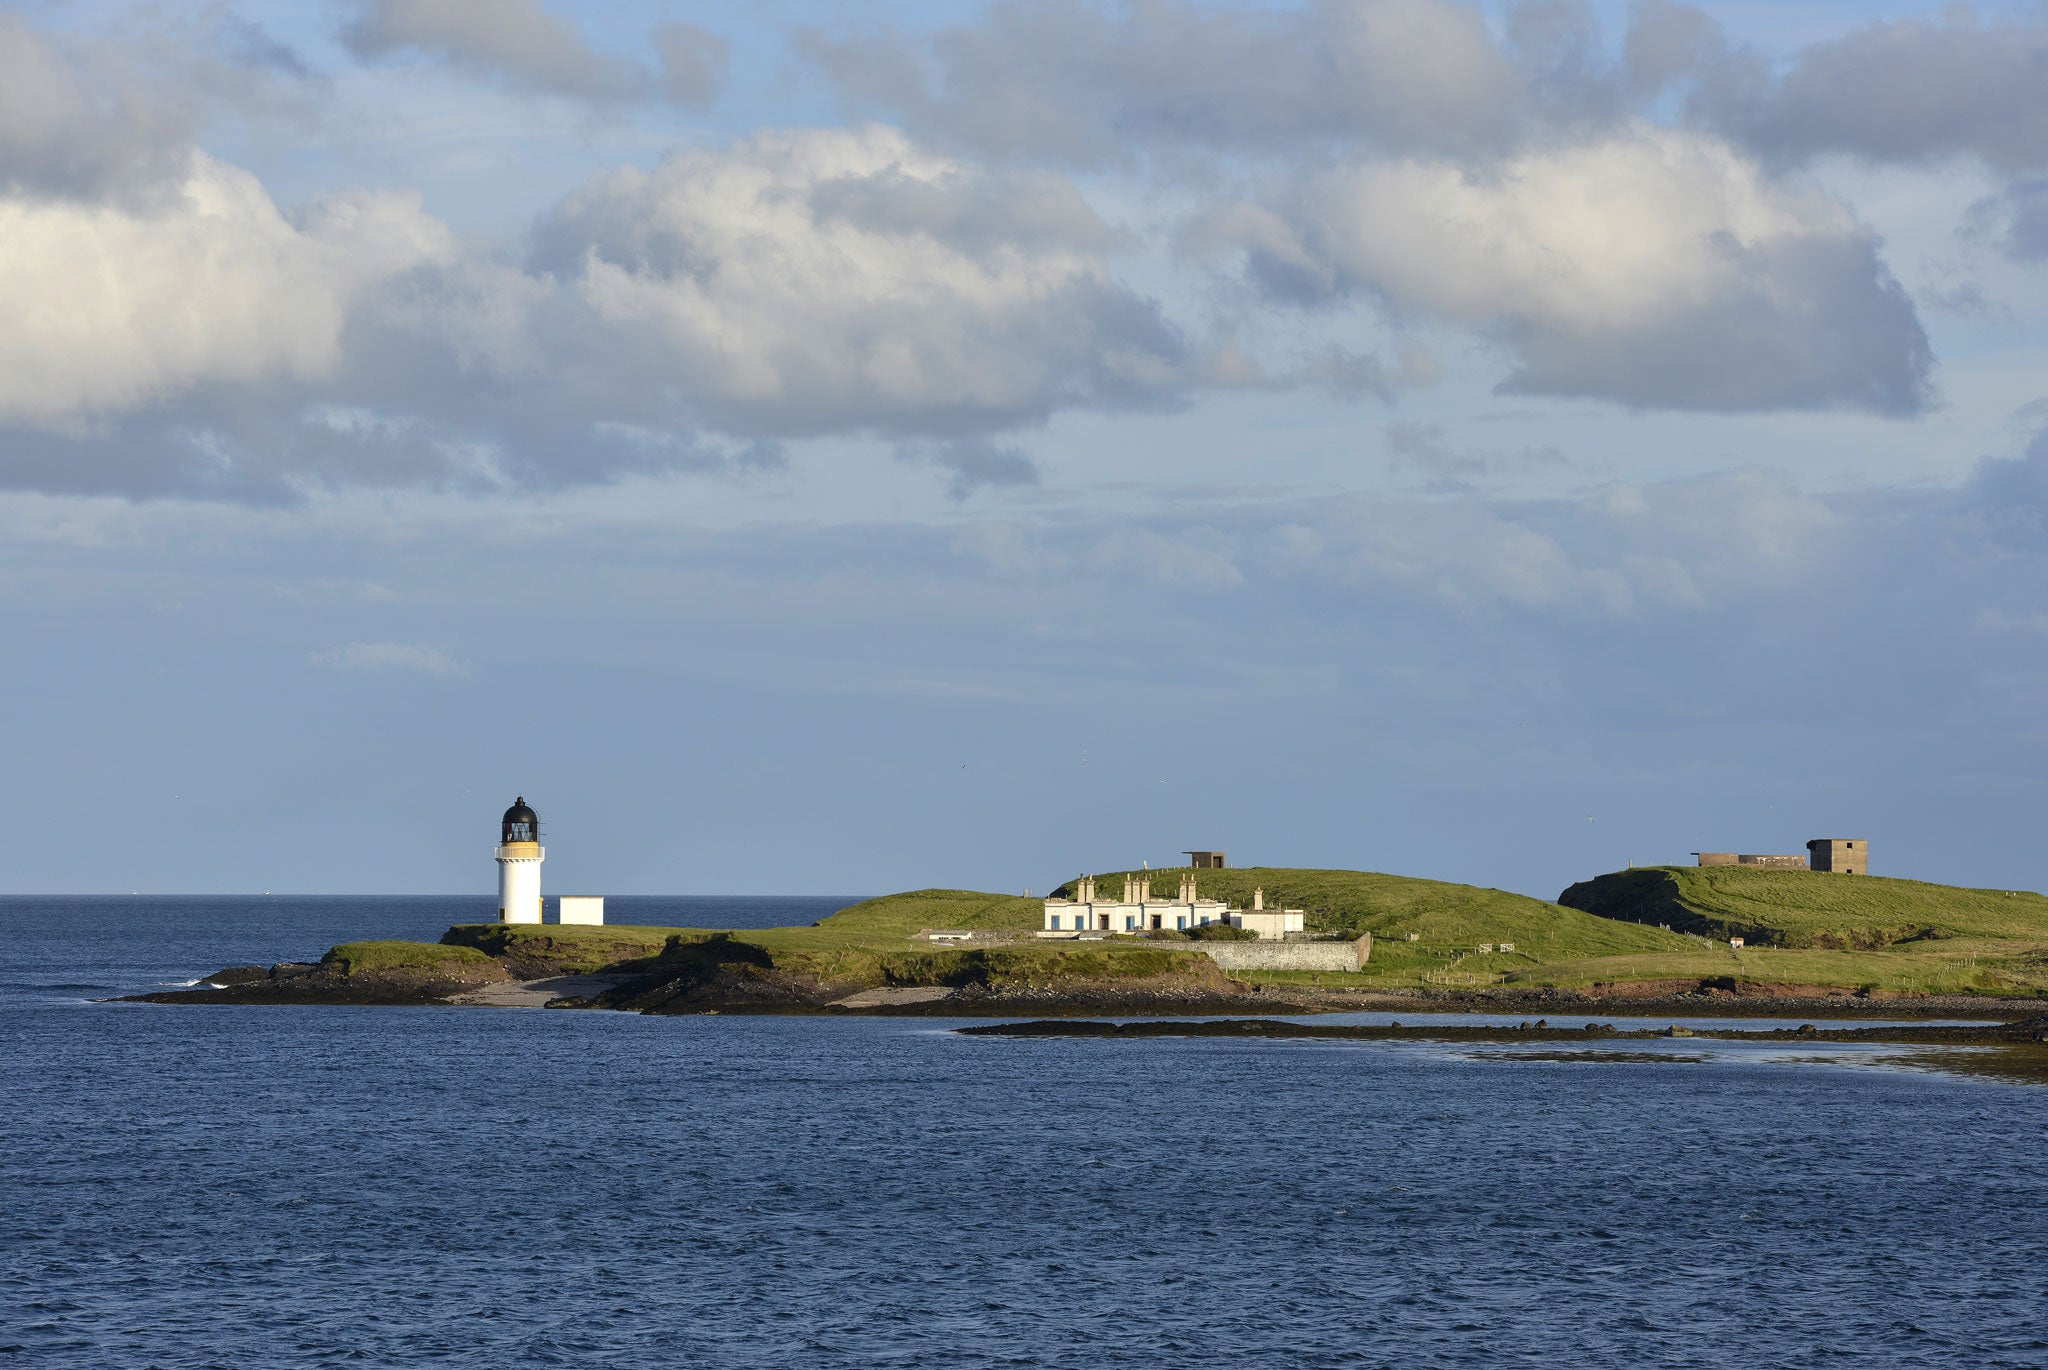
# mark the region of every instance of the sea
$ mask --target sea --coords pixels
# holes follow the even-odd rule
[[[1024,1040],[960,1036],[949,1019],[669,1016],[549,1010],[132,1005],[106,999],[191,982],[224,965],[313,958],[334,942],[369,937],[435,938],[447,924],[490,917],[489,898],[13,898],[0,911],[0,1367],[612,1366],[755,1367],[2040,1367],[2048,1364],[2048,1088],[1942,1068],[1897,1049],[1673,1040],[1605,1052],[1280,1040]],[[850,899],[611,899],[613,921],[744,927],[815,921]]]

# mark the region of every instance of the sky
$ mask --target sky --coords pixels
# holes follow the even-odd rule
[[[2039,829],[2048,801],[2048,6],[1411,0],[928,0],[891,4],[390,0],[0,3],[0,701],[0,892],[487,893],[498,813],[522,794],[543,818],[548,893],[876,893],[931,885],[1042,893],[1070,876],[1223,848],[1233,863],[1383,870],[1553,896],[1576,879],[1709,849],[1786,853],[1821,835],[1870,841],[1874,873],[1998,888],[2048,889]]]

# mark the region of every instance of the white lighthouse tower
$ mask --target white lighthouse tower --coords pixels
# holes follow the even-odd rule
[[[545,853],[539,842],[539,828],[537,816],[520,795],[503,815],[500,842],[494,853],[499,867],[499,921],[508,924],[538,924],[542,923],[541,868]]]

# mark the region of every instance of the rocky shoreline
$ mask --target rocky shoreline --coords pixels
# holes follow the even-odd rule
[[[1077,982],[892,986],[834,982],[782,972],[742,943],[732,943],[580,974],[563,967],[472,958],[425,966],[360,971],[330,961],[226,968],[195,988],[130,996],[128,1001],[164,1004],[263,1004],[591,1008],[659,1014],[750,1013],[947,1017],[1238,1017],[1364,1012],[1660,1017],[1963,1019],[2009,1022],[2041,1015],[2041,1001],[1956,995],[1907,998],[1843,993],[1787,994],[1784,987],[1644,986],[1642,992],[1487,989],[1361,989],[1245,983],[1216,973]]]
[[[1710,984],[1687,993],[1644,996],[1494,989],[1365,990],[1248,984],[1210,973],[1079,983],[912,985],[845,984],[792,975],[744,950],[713,945],[709,950],[656,956],[591,972],[502,958],[457,958],[447,964],[361,970],[342,960],[228,968],[203,987],[133,996],[135,1001],[163,1004],[267,1004],[592,1009],[674,1015],[749,1014],[1004,1020],[956,1029],[966,1035],[1018,1040],[1203,1038],[1435,1043],[1496,1049],[1501,1059],[1665,1063],[1703,1059],[1663,1049],[1629,1051],[1619,1044],[1677,1037],[1784,1044],[1870,1044],[1923,1049],[1895,1057],[1893,1062],[2032,1085],[2048,1084],[2048,1015],[2040,1001],[1940,995],[1911,999],[1832,994],[1816,997],[1733,993]],[[1598,1018],[1755,1019],[1756,1027],[1617,1027]],[[1281,1020],[1344,1012],[1428,1015],[1437,1021],[1364,1025]],[[1520,1018],[1515,1023],[1442,1021],[1458,1014]],[[1551,1018],[1595,1018],[1580,1028],[1552,1025]]]
[[[1053,1039],[1153,1040],[1174,1038],[1422,1043],[1480,1048],[1471,1057],[1496,1061],[1666,1065],[1703,1062],[1705,1055],[1667,1049],[1630,1051],[1619,1044],[1687,1040],[1757,1043],[1781,1047],[1869,1045],[1907,1048],[1887,1055],[1881,1063],[2011,1084],[2048,1086],[2048,1018],[2035,1003],[2027,1016],[2003,1022],[1822,1027],[1812,1022],[1772,1028],[1687,1027],[1676,1023],[1662,1028],[1622,1028],[1597,1020],[1575,1027],[1556,1026],[1541,1018],[1512,1024],[1398,1023],[1375,1025],[1305,1023],[1253,1018],[1168,1021],[1156,1019],[1124,1022],[1062,1018],[987,1024],[955,1029],[960,1035],[1022,1041]]]
[[[1810,1023],[1772,1029],[1690,1028],[1674,1025],[1663,1028],[1625,1029],[1597,1021],[1578,1027],[1553,1026],[1543,1019],[1510,1025],[1421,1024],[1409,1025],[1306,1024],[1268,1019],[1242,1019],[1171,1022],[1156,1020],[1125,1022],[1061,1019],[981,1025],[958,1029],[962,1035],[1013,1038],[1095,1038],[1144,1039],[1174,1037],[1298,1040],[1401,1041],[1493,1043],[1540,1042],[1575,1043],[1682,1038],[1779,1043],[1818,1041],[1923,1046],[2027,1046],[2048,1043],[2048,1014],[2037,1013],[2029,1018],[2004,1023],[1916,1025],[1891,1024],[1859,1028],[1820,1028]]]

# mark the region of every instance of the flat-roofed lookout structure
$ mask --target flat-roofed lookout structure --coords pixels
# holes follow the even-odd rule
[[[1806,845],[1809,853],[1810,867],[1813,871],[1868,875],[1868,841],[1845,839],[1812,839]]]
[[[1191,850],[1184,853],[1190,857],[1190,866],[1196,869],[1225,869],[1227,865],[1225,851],[1203,851]]]
[[[1795,854],[1741,854],[1729,852],[1693,852],[1700,867],[1741,866],[1774,869],[1801,869],[1824,873],[1868,874],[1868,842],[1861,839],[1813,839],[1806,843],[1807,855],[1803,857]]]

